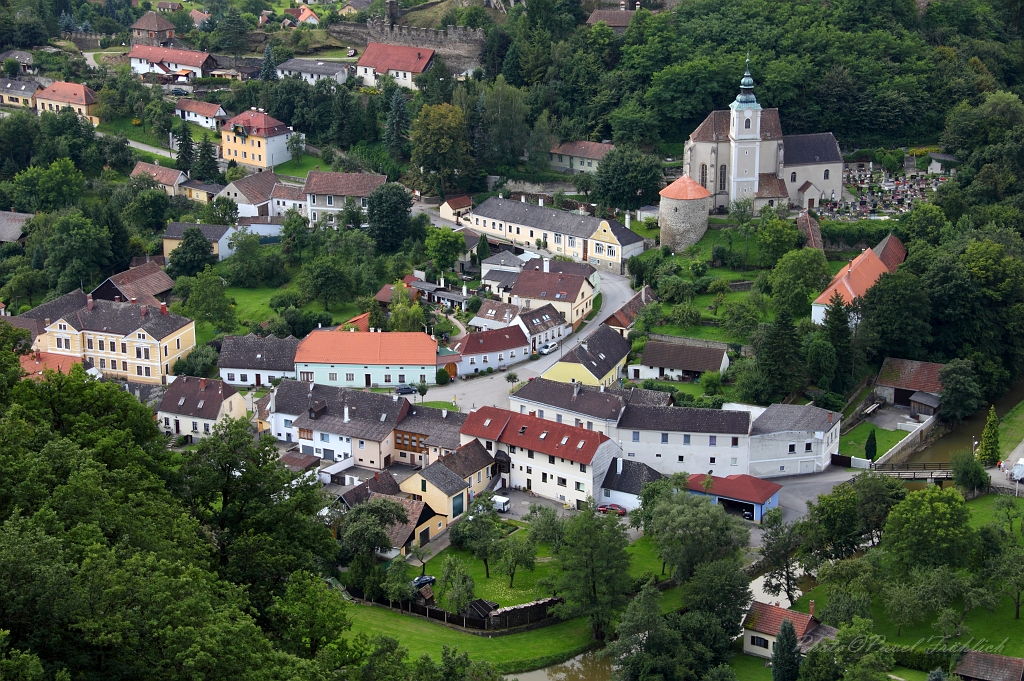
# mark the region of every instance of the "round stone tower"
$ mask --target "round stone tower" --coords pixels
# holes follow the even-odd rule
[[[708,227],[708,217],[713,203],[711,193],[689,176],[685,175],[660,191],[659,222],[661,245],[667,245],[674,251],[678,252],[698,242],[704,235]]]

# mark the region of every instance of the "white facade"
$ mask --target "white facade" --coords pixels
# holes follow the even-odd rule
[[[314,428],[312,446],[303,440],[301,449],[303,453],[310,453],[325,460],[334,461],[340,464],[343,471],[354,466],[356,460],[353,454],[353,438]],[[358,438],[355,444],[358,448]],[[306,451],[312,447],[312,452]]]
[[[529,489],[539,496],[579,507],[589,497],[597,498],[598,488],[603,481],[613,457],[621,456],[621,451],[611,440],[601,443],[589,464],[583,464],[537,452],[515,448],[515,452],[508,451],[511,462],[509,486],[515,488]],[[500,443],[496,446],[502,450],[513,449]]]
[[[311,60],[302,60],[294,59],[277,66],[277,72],[279,79],[291,76],[297,76],[310,84],[322,79],[332,79],[339,83],[346,83],[348,75],[348,67],[339,63],[339,69],[334,74],[324,73],[322,69],[314,71],[312,67],[321,66],[326,62]],[[311,67],[303,69],[304,63],[308,63]]]
[[[605,488],[600,488],[600,495],[595,495],[595,502],[599,505],[613,503],[623,507],[630,511],[640,507],[640,501],[638,496],[633,494]]]
[[[459,375],[463,375],[484,372],[490,367],[497,372],[499,366],[510,366],[520,363],[529,359],[531,354],[530,345],[525,345],[520,347],[496,351],[471,354],[463,354],[457,363]]]
[[[320,221],[326,221],[335,222],[337,214],[344,211],[347,197],[334,195],[314,194],[306,194],[306,208],[307,218],[313,223]],[[368,206],[368,197],[352,197],[365,214]]]
[[[710,471],[717,476],[726,476],[736,474],[756,474],[749,470],[749,436],[744,434],[711,434],[705,433],[650,430],[639,430],[631,428],[617,428],[609,436],[619,442],[624,456],[628,460],[634,460],[646,464],[658,472],[667,475],[678,472],[703,473]]]
[[[290,210],[294,209],[300,214],[308,217],[307,210],[307,204],[306,200],[299,201],[290,199],[283,199],[274,197],[271,201],[270,208],[270,214],[273,216],[284,216]]]
[[[173,62],[151,62],[145,58],[131,57],[130,62],[131,68],[133,72],[139,75],[154,73],[161,75],[168,75],[168,70],[172,73],[184,70],[191,72],[188,78],[191,79],[203,77],[202,67],[190,65],[180,64]],[[161,68],[160,64],[167,68]]]
[[[653,367],[640,364],[628,365],[628,376],[633,380],[654,379],[680,381],[684,379],[684,374],[693,372],[685,371],[681,369],[666,367]],[[725,372],[729,366],[730,362],[727,353],[723,353],[723,357],[721,365],[717,370],[720,372]]]
[[[414,91],[418,90],[413,79],[415,75],[409,71],[401,71],[389,69],[386,74],[394,80],[396,84]],[[357,67],[357,75],[366,87],[377,87],[379,84],[379,77],[376,71],[373,67],[363,66]]]
[[[186,414],[180,414],[170,411],[157,411],[157,426],[166,433],[174,435],[185,435],[190,436],[195,440],[208,437],[217,423],[228,418],[245,418],[247,414],[244,400],[240,394],[236,393],[224,399],[216,419],[206,419]]]
[[[436,382],[437,367],[433,365],[426,366],[414,365],[366,365],[314,363],[297,363],[295,367],[296,379],[305,382],[314,382],[319,385],[323,385],[361,389],[365,387],[392,387],[403,384],[423,382],[433,386]],[[338,338],[339,345],[344,342],[343,336]]]
[[[790,431],[756,435],[750,436],[749,474],[758,477],[765,478],[821,472],[831,464],[831,455],[839,453],[840,422],[837,421],[829,431]]]
[[[235,386],[245,387],[257,385],[269,385],[272,380],[284,378],[294,378],[294,371],[286,371],[259,369],[258,370],[220,367],[219,372],[219,378],[226,383]]]
[[[175,114],[179,119],[196,124],[214,131],[218,130],[218,121],[228,116],[222,107],[217,110],[216,116],[213,117],[202,115],[194,111],[178,108],[175,109]]]

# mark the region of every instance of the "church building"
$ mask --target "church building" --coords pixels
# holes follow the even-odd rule
[[[739,94],[727,111],[713,111],[690,136],[685,148],[684,173],[712,193],[713,207],[728,207],[733,200],[753,198],[755,213],[762,207],[788,203],[801,208],[815,208],[823,202],[840,199],[842,192],[842,158],[837,140],[831,132],[783,136],[778,108],[762,109],[753,92],[754,82],[750,72],[748,59]]]

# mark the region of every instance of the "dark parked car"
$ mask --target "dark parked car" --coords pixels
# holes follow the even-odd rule
[[[753,511],[749,510],[743,510],[742,515],[744,519],[750,520],[754,520],[754,515]]]
[[[436,581],[436,577],[431,575],[421,575],[412,580],[411,584],[414,589],[419,589],[427,585],[433,585]]]
[[[602,504],[598,506],[597,511],[603,513],[614,513],[620,516],[623,516],[627,514],[627,509],[618,504],[610,503],[608,504]]]
[[[179,96],[188,96],[189,92],[181,88],[175,88],[170,91],[172,95]]]
[[[395,388],[395,393],[402,395],[412,395],[417,393],[416,389],[409,385],[400,385]]]

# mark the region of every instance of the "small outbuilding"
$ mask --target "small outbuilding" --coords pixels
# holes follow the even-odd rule
[[[939,397],[943,390],[939,373],[945,365],[935,363],[887,357],[884,361],[875,382],[874,393],[888,404],[910,408],[912,416],[924,415],[929,416],[937,412],[939,405]]]
[[[615,503],[631,511],[640,506],[640,495],[644,485],[662,478],[662,474],[644,463],[619,457],[613,457],[601,486],[601,495],[598,503]]]
[[[814,601],[810,601],[810,614],[802,613],[766,603],[754,601],[743,622],[743,652],[749,655],[771,659],[774,644],[784,620],[789,620],[794,626],[801,654],[806,654],[814,645],[823,640],[834,639],[838,632],[835,628],[821,623],[814,615]]]
[[[729,367],[729,359],[726,351],[721,348],[688,346],[678,343],[655,341],[648,341],[645,346],[639,363],[629,367],[629,377],[634,380],[652,379],[692,381],[698,379],[703,373],[716,371],[723,372]]]
[[[711,476],[711,485],[706,491],[704,485],[707,474],[695,474],[688,477],[688,486],[690,493],[710,497],[713,504],[722,505],[725,509],[741,513],[748,512],[752,513],[754,522],[760,523],[765,512],[778,506],[778,494],[782,486],[773,482],[745,474],[739,474],[723,477]]]
[[[1024,659],[989,653],[968,650],[963,655],[954,673],[965,681],[1020,681],[1024,675]]]
[[[666,245],[675,251],[681,251],[687,247],[696,243],[703,237],[707,230],[709,213],[712,207],[712,199],[710,191],[688,176],[686,174],[660,191],[659,222],[661,244]]]
[[[439,212],[442,219],[448,220],[459,224],[461,217],[470,212],[472,205],[472,199],[467,195],[460,195],[449,198],[439,205]]]

